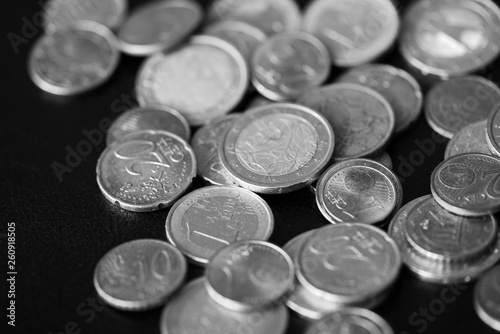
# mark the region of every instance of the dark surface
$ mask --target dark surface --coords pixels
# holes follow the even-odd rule
[[[12,327],[6,327],[6,296],[7,248],[5,236],[8,221],[16,224],[16,330],[21,333],[159,333],[159,310],[140,313],[129,313],[98,305],[93,309],[91,303],[96,296],[92,281],[94,267],[104,253],[123,242],[139,238],[166,239],[164,227],[168,209],[152,213],[130,213],[108,203],[100,193],[95,177],[96,162],[104,147],[104,141],[93,147],[86,157],[59,181],[52,167],[53,161],[66,164],[67,148],[76,149],[81,142],[86,140],[83,130],[98,132],[102,120],[112,119],[127,108],[126,96],[132,94],[136,72],[143,59],[124,56],[116,73],[104,86],[85,95],[65,98],[51,95],[40,90],[30,80],[26,71],[27,55],[36,37],[25,33],[27,44],[20,44],[17,54],[7,38],[3,38],[2,57],[2,87],[1,156],[0,247],[1,296],[0,333],[12,332]],[[457,288],[423,283],[403,270],[390,297],[375,310],[390,323],[396,333],[495,333],[476,316],[472,300],[473,284]],[[404,203],[430,192],[429,180],[432,170],[443,158],[446,140],[431,131],[421,116],[419,120],[407,133],[394,139],[389,149],[397,174],[404,178]],[[292,237],[304,231],[327,224],[317,208],[313,194],[307,188],[291,194],[264,197],[274,211],[276,228],[271,241],[281,246]],[[11,1],[5,4],[1,22],[4,37],[10,32],[21,35],[25,20],[33,22],[35,13],[41,12],[41,6],[34,1]],[[289,333],[300,333],[305,323],[292,315]],[[395,51],[380,61],[400,65],[400,56]],[[190,267],[190,277],[202,274],[202,269]],[[482,74],[494,80],[500,75],[497,71]],[[413,161],[413,167],[405,165],[404,161]],[[141,1],[131,1],[132,8]],[[35,26],[38,37],[42,30]],[[427,142],[426,149],[418,142]],[[340,72],[333,71],[332,79]]]

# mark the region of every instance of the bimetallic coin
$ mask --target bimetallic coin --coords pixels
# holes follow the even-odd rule
[[[394,112],[388,102],[379,94],[371,89],[358,85],[342,83],[326,86],[312,90],[298,99],[297,103],[310,107],[326,117],[331,125],[336,138],[334,157],[335,161],[340,161],[355,158],[376,156],[382,152],[392,136],[395,124]]]
[[[187,263],[181,252],[171,245],[163,241],[157,240],[143,239],[128,242],[116,247],[103,256],[97,265],[94,274],[94,284],[98,294],[106,303],[119,309],[128,310],[144,310],[162,305],[168,297],[180,287],[187,273]]]
[[[489,148],[491,152],[497,156],[500,156],[500,102],[494,109],[494,111],[489,115],[487,123],[487,137],[486,137]]]
[[[183,116],[177,110],[164,106],[148,106],[144,108],[134,108],[125,112],[117,117],[113,122],[108,130],[106,140],[107,146],[131,133],[143,130],[161,130],[173,133],[185,140],[188,141],[190,137],[190,129],[189,125]]]
[[[488,325],[495,330],[500,331],[500,266],[496,266],[478,280],[474,290],[474,303],[475,309],[479,317]]]
[[[373,61],[387,51],[393,44],[397,37],[400,23],[397,11],[392,1],[388,0],[315,0],[309,4],[305,12],[303,26],[304,30],[317,36],[326,46],[329,50],[333,64],[342,67],[355,66]]]
[[[341,76],[336,81],[342,83],[350,83],[363,85],[376,91],[384,97],[390,104],[395,114],[395,134],[399,134],[406,130],[419,116],[423,101],[422,92],[418,83],[411,75],[404,71],[389,65],[384,65],[378,64],[376,65],[366,65],[354,68]]]
[[[454,78],[436,85],[431,89],[426,98],[425,115],[426,119],[431,127],[438,133],[445,137],[450,138],[461,129],[470,124],[487,119],[498,103],[500,103],[500,90],[495,84],[488,80],[478,76],[466,76]]]
[[[491,154],[489,146],[487,142],[487,120],[483,120],[466,126],[459,131],[452,137],[447,146],[444,157],[446,159],[459,154],[468,153],[476,153]]]
[[[235,187],[219,186],[211,186],[195,190],[182,198],[170,209],[166,222],[166,232],[168,240],[196,264],[203,265],[207,264],[214,254],[221,249],[240,240],[267,240],[273,232],[274,222],[272,211],[265,201],[257,195],[247,190]]]
[[[429,74],[444,78],[462,75],[481,69],[490,63],[497,57],[500,50],[500,11],[493,1],[487,0],[444,0],[440,1],[428,0],[419,0],[412,3],[405,12],[399,44],[401,53],[406,61],[412,66],[424,74]]]
[[[101,24],[90,21],[77,21],[71,25],[56,31],[52,34],[42,36],[34,46],[29,57],[28,70],[30,77],[37,86],[50,93],[60,95],[70,95],[85,92],[94,88],[105,82],[114,73],[120,58],[120,53],[118,49],[118,42],[111,31]]]
[[[467,153],[454,156],[444,161],[436,167],[431,176],[431,191],[437,203],[447,210],[458,215],[469,216],[481,216],[496,212],[500,210],[500,185],[498,181],[500,177],[500,159],[492,156],[478,153]]]
[[[316,187],[316,200],[318,207],[326,219],[333,223],[357,223],[374,224],[381,223],[393,214],[400,207],[402,200],[402,186],[396,175],[390,170],[378,162],[366,159],[352,159],[335,164],[326,171],[320,178]]]
[[[386,167],[391,170],[393,169],[393,165],[392,160],[389,154],[390,153],[385,152],[381,154],[373,158],[371,158],[375,161],[380,163]]]
[[[202,10],[200,6],[197,2],[189,0],[157,0],[157,1],[143,5],[133,11],[127,20],[120,29],[118,37],[122,51],[130,55],[141,56],[151,55],[156,52],[172,48],[181,42],[195,30],[202,20]]]
[[[248,84],[248,68],[245,60],[235,47],[223,40],[212,36],[197,36],[192,38],[190,43],[170,53],[160,52],[146,60],[139,73],[136,85],[136,91],[140,105],[158,104],[171,106],[185,116],[190,125],[196,126],[204,124],[216,117],[228,113],[237,105],[246,91]]]
[[[187,285],[169,302],[163,311],[160,321],[160,334],[197,333],[231,334],[240,333],[267,334],[284,334],[287,328],[289,316],[286,308],[282,305],[275,305],[246,312],[238,312],[224,307],[215,302],[207,293],[204,282],[204,278],[198,278]]]
[[[118,205],[122,208],[131,211],[143,212],[158,210],[171,205],[188,190],[196,174],[196,159],[192,148],[181,138],[169,132],[149,130],[144,130],[129,134],[122,139],[107,147],[100,157],[97,164],[97,181],[101,191],[107,200]]]
[[[213,256],[208,265],[205,272],[206,280],[206,287],[209,294],[213,299],[231,310],[242,311],[257,309],[277,301],[292,287],[294,279],[294,268],[292,260],[288,254],[279,247],[265,241],[249,240],[243,240],[232,244],[222,249]]]
[[[236,121],[227,133],[222,147],[218,150],[221,160],[233,181],[239,185],[252,191],[262,193],[280,193],[289,192],[303,187],[315,181],[330,162],[334,147],[334,137],[332,129],[325,118],[310,108],[290,103],[277,103],[254,109]]]

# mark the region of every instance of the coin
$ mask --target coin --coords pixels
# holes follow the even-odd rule
[[[195,126],[201,125],[216,117],[227,113],[237,105],[247,89],[248,83],[248,70],[246,62],[242,55],[229,43],[221,39],[211,36],[197,36],[192,38],[190,43],[170,53],[160,52],[147,59],[140,70],[136,84],[136,91],[140,105],[157,104],[167,105],[179,111],[187,120],[190,125]]]
[[[195,30],[202,20],[202,10],[200,6],[197,2],[189,0],[160,0],[149,3],[143,5],[134,10],[120,29],[118,35],[122,51],[127,54],[137,56],[142,56],[151,55],[159,51],[170,49],[181,42]]]
[[[247,110],[249,110],[263,106],[270,104],[275,103],[275,102],[266,98],[262,96],[259,95],[257,96],[251,100],[247,106]]]
[[[478,280],[474,290],[474,306],[477,314],[487,325],[500,332],[500,266],[496,266]]]
[[[126,0],[49,0],[46,4],[43,12],[44,16],[44,24],[46,32],[51,33],[59,29],[71,26],[75,21],[82,20],[88,20],[97,22],[111,29],[118,28],[125,18],[127,13],[128,3]]]
[[[210,186],[195,190],[182,198],[170,209],[165,226],[168,240],[196,264],[203,265],[207,264],[214,254],[224,247],[241,240],[267,240],[273,232],[274,220],[272,212],[267,203],[257,195],[247,190],[235,187],[219,186]]]
[[[196,160],[192,148],[181,138],[171,133],[163,131],[145,130],[129,134],[104,150],[97,163],[97,181],[101,191],[107,200],[118,205],[122,208],[131,211],[143,212],[158,210],[171,205],[186,192],[191,185],[196,173]]]
[[[106,140],[107,145],[110,145],[114,142],[121,139],[131,133],[143,130],[161,130],[173,133],[185,140],[188,141],[190,137],[190,128],[184,117],[177,110],[164,106],[148,106],[144,108],[133,108],[118,116],[113,122],[108,130]]]
[[[168,297],[180,287],[187,273],[187,262],[179,250],[164,241],[148,239],[141,239],[127,242],[116,247],[103,256],[97,265],[94,274],[94,284],[100,298],[108,304],[121,310],[143,310],[152,308],[162,305]]]
[[[375,161],[380,163],[389,169],[393,170],[393,165],[392,160],[390,156],[387,152],[384,152],[379,155],[373,158],[371,158]]]
[[[228,131],[224,141],[224,145],[219,148],[219,155],[232,180],[242,187],[258,193],[285,193],[301,188],[315,181],[330,162],[334,146],[334,137],[332,129],[325,118],[313,110],[296,104],[286,103],[278,103],[254,109],[236,121]]]
[[[232,244],[222,249],[213,256],[208,265],[205,272],[206,280],[206,287],[209,294],[213,299],[229,309],[237,311],[246,311],[259,308],[278,301],[292,287],[294,279],[294,267],[290,256],[279,247],[265,241],[251,240],[243,240]]]
[[[252,83],[262,95],[272,100],[280,101],[293,99],[298,97],[306,91],[318,86],[324,82],[330,73],[330,57],[328,51],[321,41],[312,35],[304,32],[296,31],[287,31],[274,36],[257,48],[251,60],[252,74]]]
[[[496,212],[500,210],[500,187],[497,183],[500,176],[500,159],[492,156],[478,153],[467,153],[454,156],[440,163],[433,172],[431,178],[431,191],[437,203],[447,210],[458,215],[471,216],[481,216]]]
[[[483,120],[464,127],[453,136],[447,145],[444,157],[447,159],[458,154],[469,153],[476,153],[491,154],[489,146],[487,142],[487,120]]]
[[[495,84],[488,80],[478,76],[466,76],[454,78],[436,85],[431,89],[426,98],[425,115],[430,126],[438,133],[445,137],[450,138],[457,132],[467,125],[486,119],[500,101],[500,90]]]
[[[33,82],[42,89],[50,93],[60,95],[69,95],[86,92],[98,86],[107,80],[113,73],[117,67],[120,57],[117,40],[109,29],[98,23],[90,21],[77,21],[76,23],[47,35],[42,36],[36,43],[31,51],[28,62],[28,72]]]
[[[401,69],[388,65],[377,64],[375,65],[371,64],[357,67],[347,72],[337,79],[337,82],[359,84],[374,90],[383,96],[390,104],[395,114],[395,134],[399,134],[407,130],[410,125],[416,121],[420,113],[423,99],[422,92],[418,83],[411,75]]]
[[[355,158],[376,156],[382,152],[389,141],[393,132],[395,124],[395,118],[394,113],[388,102],[379,94],[372,90],[358,85],[342,83],[330,85],[315,89],[308,92],[298,99],[297,103],[310,107],[326,117],[331,125],[336,138],[334,157],[335,161],[340,161]]]
[[[227,171],[221,161],[218,151],[221,145],[225,135],[229,128],[241,115],[235,114],[230,114],[228,115],[221,116],[213,120],[208,124],[198,130],[195,134],[191,142],[194,151],[198,162],[198,174],[204,179],[210,183],[216,185],[236,185],[229,176]]]
[[[320,178],[316,187],[316,200],[318,207],[326,219],[333,223],[359,223],[372,224],[381,223],[393,214],[401,206],[402,196],[402,187],[400,181],[394,173],[383,165],[372,160],[364,159],[352,159],[332,165]]]
[[[343,67],[355,66],[373,61],[387,51],[393,44],[397,37],[400,23],[397,11],[391,0],[315,0],[309,4],[305,11],[303,25],[304,30],[317,36],[328,47],[333,65]]]
[[[401,53],[408,64],[425,74],[430,74],[444,78],[461,75],[479,70],[493,61],[498,55],[500,48],[500,11],[493,1],[487,0],[445,0],[441,1],[425,0],[414,1],[406,10],[403,21],[399,44]]]
[[[496,155],[500,157],[500,102],[499,105],[495,106],[494,111],[489,115],[487,123],[487,143],[491,152]]]
[[[297,264],[299,269],[296,274],[299,281],[314,294],[328,300],[339,303],[349,303],[358,302],[374,296],[378,295],[390,287],[397,277],[401,266],[401,258],[395,242],[383,231],[370,225],[345,223],[336,225],[330,225],[319,229],[305,241],[298,255]]]

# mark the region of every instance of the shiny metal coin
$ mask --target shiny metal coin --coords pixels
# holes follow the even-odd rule
[[[284,334],[287,328],[289,316],[286,307],[280,305],[276,305],[247,312],[239,312],[225,308],[212,300],[205,288],[204,278],[198,278],[187,285],[167,304],[162,313],[160,321],[160,334],[197,333],[231,334],[240,333],[267,334]]]
[[[198,164],[198,175],[213,185],[235,185],[221,161],[219,154],[219,148],[223,143],[224,137],[228,130],[241,115],[236,114],[227,115],[221,116],[213,120],[208,124],[198,130],[193,137],[191,144],[196,156]]]
[[[469,216],[481,216],[500,211],[500,186],[497,182],[500,176],[500,159],[489,155],[474,153],[467,153],[454,156],[439,164],[433,172],[431,178],[431,191],[437,203],[447,210],[458,215]]]
[[[119,30],[118,37],[122,51],[127,54],[137,56],[142,56],[151,55],[156,52],[172,48],[181,42],[194,31],[201,22],[202,18],[202,9],[197,2],[189,0],[158,0],[141,6],[134,10]]]
[[[481,69],[490,63],[498,56],[500,49],[500,11],[493,1],[487,0],[444,0],[440,1],[428,0],[419,0],[412,3],[405,12],[399,44],[401,53],[406,61],[412,66],[424,74],[431,74],[443,78],[462,75]]]
[[[378,295],[390,287],[396,279],[401,266],[401,257],[395,242],[383,231],[370,225],[345,223],[336,225],[330,225],[319,229],[304,242],[297,259],[297,277],[301,284],[316,295],[336,303],[353,303],[363,301],[370,297]]]
[[[359,84],[374,90],[383,96],[390,104],[395,114],[395,134],[399,134],[407,130],[410,125],[416,121],[420,113],[423,101],[422,92],[417,81],[407,72],[389,65],[384,65],[380,64],[374,65],[370,64],[354,68],[337,79],[337,82]]]
[[[274,220],[272,212],[267,203],[257,195],[245,189],[235,187],[211,186],[198,189],[181,198],[170,210],[166,222],[166,233],[168,240],[190,259],[195,264],[206,265],[215,253],[226,246],[241,240],[267,240],[272,233],[274,226]]]
[[[372,158],[375,161],[380,163],[386,167],[391,170],[393,169],[393,163],[389,153],[385,152],[377,156]]]
[[[303,25],[304,30],[317,36],[328,48],[334,65],[342,67],[355,66],[373,61],[387,51],[393,44],[397,37],[400,23],[397,11],[392,1],[388,0],[314,0],[306,8]]]
[[[225,20],[242,21],[253,25],[259,28],[267,34],[270,35],[286,30],[299,30],[301,23],[301,16],[299,8],[294,0],[257,0],[253,1],[239,0],[214,0],[211,4],[208,10],[208,16],[207,21],[214,22]]]
[[[207,290],[210,296],[220,304],[232,310],[239,311],[246,311],[263,307],[281,299],[286,292],[292,287],[294,279],[294,267],[291,257],[279,247],[265,241],[249,240],[243,240],[232,244],[222,249],[213,256],[207,266],[205,273]]]
[[[127,242],[116,247],[103,256],[97,265],[94,274],[94,284],[100,298],[108,304],[116,308],[124,310],[141,310],[150,309],[162,305],[168,297],[180,287],[185,278],[187,271],[187,263],[181,252],[171,245],[163,241],[148,239],[143,239]]]
[[[245,60],[235,47],[223,40],[212,36],[197,36],[192,38],[190,43],[170,53],[158,53],[146,60],[139,72],[136,84],[136,90],[140,106],[158,104],[171,106],[185,116],[190,125],[195,126],[204,124],[216,117],[228,113],[237,105],[246,91],[248,84],[248,68]]]
[[[446,159],[459,154],[468,153],[476,153],[491,154],[489,146],[487,142],[487,120],[483,120],[466,126],[459,131],[452,137],[447,146],[444,157]]]
[[[496,156],[500,156],[500,102],[494,109],[494,111],[489,115],[487,123],[487,143],[491,152]]]
[[[78,21],[67,27],[50,34],[42,36],[36,43],[31,51],[28,62],[28,72],[33,82],[42,89],[50,93],[60,95],[69,95],[86,92],[102,84],[113,74],[119,63],[120,55],[118,48],[118,42],[111,31],[101,24],[90,21]]]
[[[500,89],[492,82],[484,78],[477,76],[467,76],[463,77],[452,78],[448,81],[442,82],[434,86],[427,95],[425,109],[425,117],[431,127],[438,133],[445,137],[450,138],[456,133],[464,127],[470,124],[487,119],[494,108],[500,101]]]
[[[474,289],[474,306],[477,314],[487,325],[500,332],[500,266],[496,266],[479,279]]]
[[[327,118],[333,129],[336,139],[334,155],[335,162],[355,158],[376,156],[384,150],[392,135],[395,125],[395,115],[389,103],[379,94],[373,90],[359,85],[342,83],[326,86],[312,90],[298,99],[297,103],[307,106],[317,111]]]
[[[171,205],[189,189],[196,174],[196,159],[192,148],[181,138],[171,133],[163,131],[145,130],[129,134],[105,149],[97,162],[97,181],[101,191],[106,199],[126,210],[139,212],[154,211]]]
[[[134,108],[125,112],[117,117],[113,122],[108,130],[106,140],[107,146],[131,133],[143,130],[161,130],[173,133],[185,140],[189,142],[190,136],[190,129],[189,125],[183,116],[177,110],[164,106],[148,106],[144,108]]]
[[[312,35],[304,32],[296,31],[290,31],[275,35],[256,49],[251,61],[252,73],[252,83],[262,95],[272,100],[281,101],[294,99],[301,95],[305,92],[322,84],[327,78],[330,72],[331,65],[328,51],[321,41]]]
[[[400,207],[402,200],[402,187],[400,181],[392,171],[381,164],[372,160],[364,159],[352,159],[335,164],[326,171],[318,181],[316,188],[316,202],[324,217],[332,223],[357,223],[374,224],[381,223],[389,217]]]
[[[46,32],[51,33],[59,29],[71,26],[75,21],[82,20],[87,20],[99,23],[113,30],[119,27],[124,20],[127,13],[128,4],[128,0],[49,0],[46,4],[43,12],[44,16],[44,24]]]
[[[223,166],[227,169],[232,180],[242,187],[258,193],[284,193],[299,189],[315,181],[330,162],[334,147],[334,137],[332,129],[325,118],[313,110],[296,104],[286,103],[277,103],[255,109],[238,119],[229,130],[224,141],[224,145],[220,147],[219,152]]]

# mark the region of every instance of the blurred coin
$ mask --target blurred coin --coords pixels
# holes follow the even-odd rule
[[[192,38],[190,43],[170,53],[158,53],[146,60],[139,72],[136,84],[136,91],[140,105],[158,104],[171,106],[185,116],[190,125],[195,126],[201,125],[218,116],[228,113],[238,104],[246,91],[248,84],[248,68],[245,60],[235,47],[223,40],[212,36],[197,36]]]
[[[474,306],[478,316],[488,325],[495,330],[500,331],[500,266],[496,266],[478,280],[474,290]]]
[[[391,0],[314,0],[308,6],[304,15],[303,29],[317,36],[326,46],[329,50],[333,64],[342,67],[355,66],[373,61],[387,51],[393,44],[398,34],[400,22],[396,8]]]
[[[286,308],[281,305],[276,305],[246,312],[238,312],[224,307],[215,302],[207,293],[204,282],[204,278],[198,278],[187,285],[167,304],[162,313],[160,321],[160,328],[161,334],[190,333],[206,333],[229,334],[242,333],[265,334],[284,334],[287,328],[289,316]]]
[[[487,123],[487,143],[491,152],[497,156],[500,156],[500,103],[494,107],[494,111],[489,115]]]
[[[371,89],[357,85],[344,83],[325,86],[310,91],[298,99],[297,103],[310,107],[326,117],[331,125],[336,138],[334,157],[335,161],[340,161],[355,158],[376,156],[383,151],[390,139],[395,125],[395,118],[394,113],[388,102],[382,96]]]
[[[42,36],[33,47],[28,62],[28,71],[31,78],[38,87],[50,93],[60,95],[69,95],[86,92],[98,86],[107,80],[114,72],[118,64],[120,57],[117,40],[109,29],[98,23],[90,21],[78,21],[51,34]]]
[[[444,78],[461,75],[479,70],[489,64],[498,56],[500,43],[500,11],[493,1],[487,0],[444,0],[440,1],[428,0],[419,0],[412,3],[405,11],[400,39],[400,51],[407,62],[424,74],[431,74]]]
[[[467,153],[454,156],[444,161],[437,166],[433,172],[431,178],[431,191],[437,203],[447,210],[458,215],[469,216],[481,216],[496,212],[500,210],[500,186],[497,182],[500,176],[500,159],[492,156],[478,153]]]
[[[223,165],[227,169],[232,180],[242,187],[255,192],[272,194],[288,192],[301,188],[315,181],[330,162],[334,147],[334,137],[331,127],[325,118],[313,110],[296,104],[286,103],[277,103],[258,108],[238,119],[229,130],[219,151]]]
[[[148,239],[142,239],[127,242],[116,247],[103,256],[97,265],[94,274],[94,284],[98,294],[106,303],[119,309],[128,310],[144,310],[162,305],[169,296],[178,289],[184,280],[187,270],[187,263],[181,252],[171,245],[163,241]]]
[[[249,110],[270,104],[275,103],[275,102],[266,98],[262,96],[259,95],[257,96],[251,100],[247,106],[247,110]]]
[[[483,120],[464,127],[453,136],[447,145],[444,157],[446,159],[459,154],[468,153],[476,153],[491,154],[491,152],[487,142],[487,120]]]
[[[488,118],[494,108],[500,101],[500,89],[492,82],[484,78],[477,76],[467,76],[454,78],[447,81],[439,83],[433,87],[427,95],[425,109],[425,116],[430,126],[438,133],[445,137],[450,138],[465,126]]]
[[[202,265],[207,264],[213,255],[222,248],[240,240],[267,240],[273,232],[274,222],[272,211],[266,202],[256,194],[242,188],[222,186],[211,186],[198,189],[181,198],[170,210],[166,222],[166,232],[168,240],[196,264]]]
[[[275,35],[256,49],[251,61],[252,73],[252,83],[261,94],[269,99],[278,101],[294,99],[310,89],[318,86],[324,82],[330,73],[330,57],[326,48],[321,41],[312,35],[304,32],[296,31],[290,31]]]
[[[171,133],[163,131],[144,130],[129,134],[107,148],[101,155],[97,164],[97,181],[101,191],[107,200],[118,205],[122,208],[131,211],[143,212],[158,210],[171,205],[186,192],[191,185],[196,173],[196,160],[192,148],[181,138]]]
[[[197,2],[189,0],[160,0],[144,4],[133,11],[121,28],[118,34],[122,51],[128,54],[138,56],[146,56],[162,50],[170,49],[182,41],[195,30],[202,20],[202,10],[200,6]]]
[[[110,145],[114,142],[121,139],[125,136],[131,133],[143,130],[161,130],[173,133],[185,140],[188,141],[190,137],[190,128],[184,117],[177,111],[166,106],[148,106],[144,108],[134,108],[125,112],[117,117],[113,122],[108,130],[106,140],[107,145]]]
[[[421,110],[423,97],[419,84],[411,75],[404,71],[389,65],[376,64],[376,65],[371,64],[353,68],[336,80],[337,82],[359,84],[371,88],[383,96],[390,104],[395,114],[395,134],[399,134],[406,130],[411,124],[415,122],[419,115]]]
[[[383,153],[373,158],[371,158],[375,161],[380,163],[386,167],[391,170],[393,169],[393,165],[392,160],[389,154],[390,153],[384,152]]]

